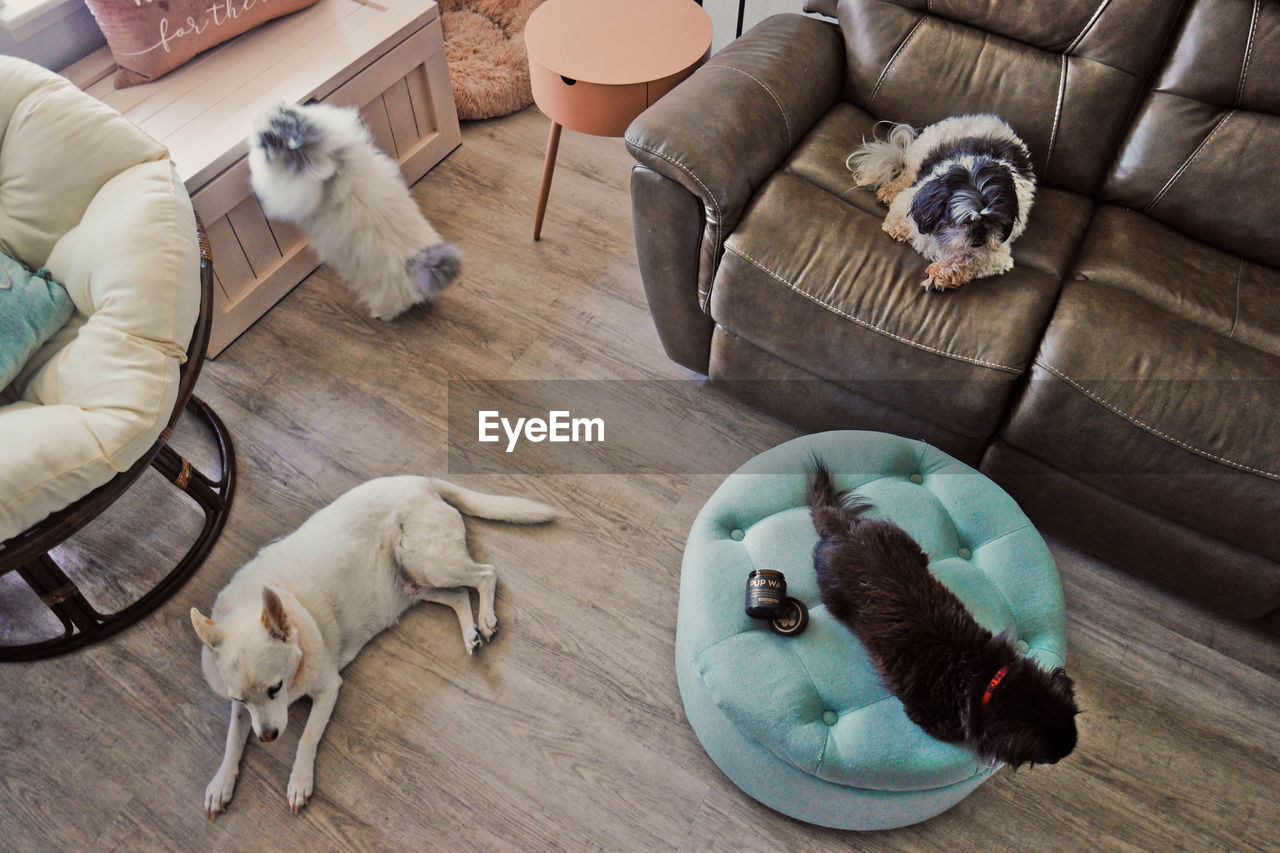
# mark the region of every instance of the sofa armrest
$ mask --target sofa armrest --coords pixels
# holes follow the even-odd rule
[[[772,16],[723,50],[631,123],[625,136],[627,147],[642,167],[677,184],[703,208],[699,251],[685,263],[674,263],[655,242],[638,240],[641,270],[651,299],[655,293],[687,289],[705,313],[713,277],[723,251],[723,241],[736,224],[753,193],[782,162],[813,125],[841,97],[845,65],[844,44],[835,24],[795,14]],[[643,205],[633,191],[633,211],[636,233],[662,233],[651,221],[668,217],[688,220],[687,203],[653,204],[655,193],[647,193]],[[687,281],[650,282],[655,275],[669,277],[677,272]],[[659,331],[667,345],[667,332],[660,325]]]

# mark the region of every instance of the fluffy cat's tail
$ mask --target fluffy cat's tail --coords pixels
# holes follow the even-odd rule
[[[440,243],[423,249],[410,261],[409,270],[416,286],[428,302],[442,290],[455,281],[460,273],[462,264],[462,252],[451,243]]]
[[[847,158],[846,165],[852,172],[855,183],[861,187],[877,188],[890,181],[901,172],[905,165],[907,152],[918,135],[911,125],[900,123],[891,124],[887,140],[875,139],[865,142]]]
[[[862,514],[871,509],[872,505],[846,490],[837,490],[828,468],[816,455],[811,458],[812,471],[809,479],[808,498],[813,525],[823,539],[847,536],[852,527],[860,523]]]

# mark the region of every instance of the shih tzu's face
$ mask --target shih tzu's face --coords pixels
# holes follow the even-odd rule
[[[1012,171],[1007,165],[998,161],[974,156],[955,163],[920,186],[912,200],[910,213],[920,233],[932,235],[939,244],[958,254],[971,254],[993,249],[1009,239],[1020,211]]]

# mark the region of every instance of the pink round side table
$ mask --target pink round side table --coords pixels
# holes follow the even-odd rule
[[[694,71],[709,56],[712,28],[708,14],[692,0],[548,0],[529,17],[525,31],[533,96],[538,107],[552,120],[534,227],[534,239],[539,240],[562,128],[603,136],[622,136],[632,119]]]

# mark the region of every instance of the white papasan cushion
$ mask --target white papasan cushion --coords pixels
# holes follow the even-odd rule
[[[168,159],[167,150],[118,114],[57,75],[20,60],[0,57],[0,248],[35,268],[45,266],[68,290],[77,309],[73,319],[37,352],[14,382],[0,394],[0,542],[11,537],[126,470],[158,439],[176,403],[178,374],[200,308],[199,254],[192,203]]]

